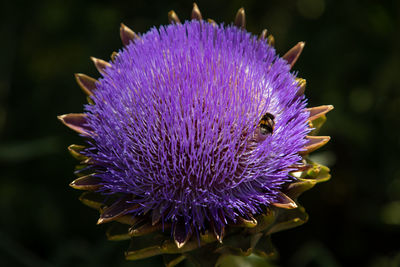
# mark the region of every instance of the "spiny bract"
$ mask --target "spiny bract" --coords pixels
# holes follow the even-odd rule
[[[279,223],[279,216],[294,210],[303,215],[301,223],[306,220],[304,210],[294,202],[299,194],[321,180],[329,178],[328,169],[306,160],[305,155],[326,143],[330,137],[307,136],[313,128],[321,126],[332,105],[307,109],[304,94],[305,80],[296,78],[290,70],[303,49],[304,43],[299,43],[280,59],[272,45],[273,37],[266,38],[266,31],[258,38],[246,31],[244,10],[240,9],[233,25],[219,25],[212,21],[204,21],[195,3],[191,20],[181,24],[173,10],[168,14],[172,24],[155,28],[140,36],[125,26],[121,25],[121,38],[125,46],[120,52],[114,53],[110,62],[92,58],[102,77],[99,81],[82,74],[76,74],[77,82],[90,97],[85,114],[69,114],[58,117],[68,126],[86,138],[87,147],[72,145],[69,149],[81,162],[77,170],[79,178],[70,185],[75,188],[93,191],[82,196],[83,202],[102,211],[98,223],[113,221],[127,224],[131,227],[122,233],[112,228],[108,234],[111,239],[125,239],[155,232],[159,235],[151,237],[153,252],[148,254],[149,249],[130,249],[126,258],[135,259],[166,253],[183,253],[217,240],[223,244],[216,243],[212,250],[226,253],[226,248],[235,249],[222,239],[246,234],[258,240],[264,235],[268,236]],[[167,231],[172,233],[176,248],[170,247]],[[258,251],[253,243],[244,253]]]

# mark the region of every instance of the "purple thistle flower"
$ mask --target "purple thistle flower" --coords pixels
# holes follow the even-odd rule
[[[282,184],[291,180],[288,167],[300,161],[299,151],[304,147],[309,129],[307,122],[309,115],[305,108],[305,97],[296,97],[298,86],[287,62],[277,57],[273,48],[246,32],[234,26],[223,27],[193,20],[182,25],[177,24],[150,30],[137,42],[132,42],[121,51],[113,64],[106,71],[91,99],[95,104],[86,106],[88,124],[95,134],[86,155],[92,158],[103,184],[102,191],[109,193],[121,193],[134,196],[131,202],[141,204],[133,213],[140,214],[150,210],[166,211],[163,217],[164,221],[183,219],[186,224],[192,224],[202,228],[207,218],[212,218],[219,228],[223,227],[229,219],[235,221],[235,217],[257,213],[262,205],[269,205],[275,202]],[[266,112],[275,116],[275,126],[272,134],[261,134],[259,128],[260,119]]]
[[[303,94],[304,87],[290,70],[305,44],[299,43],[282,58],[277,55],[274,48],[262,38],[258,38],[244,30],[244,15],[239,12],[234,25],[219,25],[201,20],[201,13],[194,8],[192,17],[200,19],[153,28],[139,37],[123,25],[121,29],[121,37],[126,46],[108,63],[94,58],[95,65],[103,73],[99,82],[87,76],[77,75],[78,82],[90,96],[91,104],[85,105],[85,114],[71,114],[60,117],[63,122],[86,137],[88,146],[78,152],[76,147],[71,149],[84,158],[87,167],[79,172],[91,174],[75,180],[71,186],[97,192],[110,197],[112,203],[102,211],[99,223],[114,220],[122,216],[150,220],[152,225],[172,226],[172,234],[180,249],[194,232],[203,233],[209,228],[221,242],[226,226],[245,220],[249,220],[273,207],[296,208],[297,204],[282,192],[298,180],[291,174],[305,164],[303,155],[325,144],[329,139],[325,137],[306,137],[312,129],[311,121],[322,116],[332,108],[328,105],[306,110],[306,99]],[[174,12],[169,14],[172,21],[179,22]]]

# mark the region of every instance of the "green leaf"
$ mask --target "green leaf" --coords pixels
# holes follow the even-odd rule
[[[157,246],[146,247],[141,249],[135,250],[131,250],[129,249],[125,254],[126,261],[127,260],[137,260],[155,256],[163,254],[163,251],[162,251],[160,246],[156,245]]]
[[[164,255],[163,256],[163,260],[166,267],[173,267],[177,265],[181,262],[186,259],[186,257],[185,255],[175,254],[166,254]]]
[[[147,224],[140,225],[137,227],[132,227],[130,230],[130,235],[133,236],[139,236],[146,235],[153,232],[160,231],[164,229],[168,229],[172,226],[170,225],[172,224],[166,223],[164,225],[161,223],[159,223],[153,226],[151,223],[145,223]]]
[[[97,210],[100,210],[103,206],[104,208],[105,197],[98,193],[92,192],[86,192],[82,194],[79,199],[82,203],[88,206]]]
[[[299,181],[309,180],[313,180],[317,183],[324,182],[329,180],[331,176],[329,172],[331,172],[329,168],[325,166],[312,161],[306,157],[306,161],[307,165],[312,166],[306,170],[302,171],[295,171],[290,174],[299,179]]]
[[[317,180],[313,179],[306,179],[298,178],[296,182],[290,183],[284,191],[286,195],[293,199],[295,199],[299,197],[302,193],[314,187],[317,182]]]
[[[256,227],[258,223],[256,219],[255,218],[251,218],[250,220],[242,218],[243,217],[237,217],[237,222],[235,224],[231,224],[229,225],[233,227],[248,228],[252,228]]]
[[[281,231],[296,227],[303,224],[308,220],[308,216],[303,207],[299,206],[298,208],[294,209],[281,209],[277,210],[276,214],[276,218],[274,222],[271,226],[265,233],[270,234]]]
[[[323,115],[319,117],[311,122],[312,124],[312,128],[315,128],[308,134],[314,136],[318,134],[322,126],[323,126],[327,119],[325,115]]]
[[[156,232],[157,233],[136,237],[132,238],[131,244],[129,249],[125,254],[126,260],[136,260],[163,254],[180,254],[188,252],[196,249],[200,247],[206,243],[199,243],[197,239],[193,239],[188,242],[182,247],[178,248],[175,243],[171,240],[169,235],[160,234]]]
[[[223,267],[241,267],[245,266],[258,267],[271,267],[276,266],[269,262],[264,258],[258,256],[254,254],[251,255],[246,257],[242,256],[227,255],[221,256],[221,257],[216,266]]]
[[[200,240],[205,243],[211,243],[217,241],[217,240],[214,234],[209,231],[210,230],[205,230],[205,232],[204,233],[200,233]]]
[[[164,240],[169,239],[169,237],[161,234],[157,233],[155,234],[151,234],[149,235],[132,238],[130,245],[128,249],[125,253],[125,258],[128,260],[135,260],[142,259],[154,256],[163,254],[164,252],[161,247]]]
[[[83,161],[87,159],[89,158],[80,153],[85,149],[85,146],[73,144],[68,147],[68,149],[69,153],[76,159],[79,161]]]
[[[213,252],[217,246],[220,246],[220,244],[216,242],[215,242],[211,244],[207,244],[200,248],[186,253],[184,254],[188,260],[187,265],[190,266],[194,266],[199,267],[208,266],[212,267],[216,265],[221,255],[217,253],[213,253]]]
[[[82,190],[87,190],[94,191],[98,189],[102,186],[102,180],[94,175],[96,174],[94,172],[93,174],[82,176],[70,183],[70,186],[75,189]]]
[[[130,234],[129,233],[129,226],[118,223],[113,223],[108,229],[106,233],[108,240],[114,241],[118,241],[127,240],[131,238]]]
[[[223,254],[231,254],[241,256],[248,256],[252,253],[253,249],[262,235],[262,233],[251,234],[243,232],[243,233],[234,234],[229,236],[224,239],[223,244],[220,248],[217,248],[215,252],[217,252]]]
[[[330,170],[329,168],[320,164],[314,162],[308,159],[307,158],[307,163],[312,165],[313,167],[304,172],[304,177],[301,178],[314,179],[315,179],[317,183],[328,181],[330,179],[331,175],[329,174]]]
[[[264,231],[266,229],[271,226],[275,219],[275,213],[273,209],[268,209],[267,212],[256,217],[257,223],[258,221],[257,226],[256,226],[253,228],[245,230],[249,233],[256,233]]]
[[[116,219],[115,221],[120,223],[129,225],[131,226],[137,223],[142,220],[143,220],[143,218],[139,216],[133,217],[135,216],[129,215],[125,215]]]
[[[197,238],[193,238],[186,243],[183,247],[179,248],[177,246],[169,237],[168,239],[164,241],[161,247],[163,253],[174,254],[178,253],[182,253],[194,250],[204,245],[206,244],[202,242],[197,240]]]
[[[275,248],[272,243],[271,239],[271,235],[268,235],[264,234],[257,243],[254,249],[254,254],[256,254],[258,256],[268,259],[275,259],[277,256],[277,252]]]
[[[89,96],[86,97],[88,104],[93,105],[95,104],[91,97]]]

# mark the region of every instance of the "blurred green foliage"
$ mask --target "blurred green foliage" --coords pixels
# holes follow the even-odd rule
[[[280,253],[280,258],[272,264],[279,266],[400,266],[400,137],[399,133],[400,111],[400,2],[371,0],[360,1],[330,0],[277,0],[261,1],[249,0],[217,1],[203,0],[197,2],[204,17],[210,17],[219,22],[231,23],[238,8],[245,6],[248,30],[258,34],[265,27],[275,36],[277,53],[283,54],[299,40],[306,41],[306,48],[294,69],[309,82],[306,91],[310,105],[334,104],[335,108],[330,114],[321,134],[332,135],[329,146],[312,156],[332,167],[332,180],[311,190],[299,199],[310,214],[310,221],[304,226],[274,235],[273,240]],[[89,56],[107,59],[112,51],[121,48],[118,30],[121,21],[141,34],[154,25],[167,24],[167,12],[173,8],[183,20],[188,18],[192,7],[191,1],[77,1],[27,1],[1,1],[0,7],[1,33],[0,93],[0,266],[159,266],[162,262],[160,257],[132,263],[124,261],[123,252],[129,243],[114,243],[106,240],[104,226],[96,226],[97,213],[78,202],[78,193],[67,186],[74,177],[72,171],[75,163],[66,150],[67,144],[83,142],[76,134],[62,126],[56,119],[56,115],[81,111],[86,98],[74,82],[73,73],[80,72],[96,77],[97,73],[89,60]]]

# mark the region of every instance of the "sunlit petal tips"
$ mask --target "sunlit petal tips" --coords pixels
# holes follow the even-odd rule
[[[102,212],[98,221],[97,224],[100,224],[112,221],[119,217],[120,217],[124,215],[129,212],[138,208],[138,205],[134,205],[131,203],[129,203],[129,199],[124,198],[117,201],[110,206],[105,208]]]
[[[134,237],[147,235],[153,233],[157,231],[165,230],[170,228],[170,224],[166,224],[162,225],[162,224],[151,225],[150,223],[146,223],[146,224],[138,226],[139,227],[133,227],[129,230],[129,234]]]
[[[111,61],[114,63],[115,62],[117,57],[118,57],[119,54],[118,53],[114,51],[113,53],[112,51],[111,57]]]
[[[307,136],[307,138],[308,142],[304,148],[304,151],[301,151],[300,154],[307,154],[312,152],[325,145],[330,139],[330,137],[328,136]]]
[[[84,176],[77,179],[70,183],[70,186],[76,189],[83,190],[88,190],[93,191],[98,189],[101,187],[101,183],[102,183],[101,179],[95,176],[95,174],[91,174],[91,175]]]
[[[260,40],[266,40],[267,38],[267,33],[268,33],[267,29],[264,29],[260,34],[258,38]]]
[[[258,223],[256,219],[252,217],[250,218],[252,219],[245,219],[242,217],[238,217],[235,224],[233,224],[233,226],[240,227],[252,228],[256,227]]]
[[[178,249],[182,248],[186,243],[189,240],[190,234],[187,227],[183,222],[179,222],[174,225],[174,227],[173,234],[175,243]]]
[[[325,106],[321,106],[310,108],[307,109],[307,110],[310,114],[309,121],[312,121],[324,115],[328,112],[332,110],[333,110],[334,107],[331,105],[323,105]]]
[[[299,87],[299,89],[297,93],[296,92],[296,96],[300,96],[304,95],[306,87],[306,80],[301,78],[296,78],[296,81]]]
[[[58,115],[58,119],[65,125],[71,129],[81,134],[86,136],[90,136],[91,134],[91,129],[87,124],[87,114],[70,113],[71,114],[67,114],[59,116]]]
[[[85,93],[90,96],[91,95],[93,95],[93,91],[96,90],[96,83],[98,83],[99,82],[95,79],[84,74],[78,73],[76,73],[75,76],[76,80],[78,84]]]
[[[275,44],[275,39],[273,35],[269,35],[267,38],[267,42],[270,46],[274,46]]]
[[[177,15],[172,9],[168,14],[168,19],[170,23],[179,24],[181,23],[178,16]]]
[[[297,44],[286,53],[282,58],[286,60],[291,67],[293,67],[300,55],[305,45],[305,43],[304,42],[300,42]]]
[[[79,161],[82,161],[87,159],[88,157],[82,154],[82,152],[85,148],[85,146],[79,145],[72,144],[74,145],[70,145],[68,148],[69,151],[72,156]]]
[[[122,23],[121,22],[120,31],[120,37],[122,42],[124,46],[128,45],[129,43],[137,39],[139,39],[139,36],[132,30],[128,27]]]
[[[202,16],[200,11],[196,3],[193,3],[193,7],[191,15],[191,19],[199,20],[200,21],[202,20]]]
[[[288,196],[281,192],[279,192],[277,196],[277,201],[271,204],[273,205],[273,206],[286,209],[292,209],[297,208],[297,204],[290,198]]]
[[[213,26],[217,26],[217,23],[212,19],[207,19],[207,22],[213,25]]]
[[[93,62],[96,68],[99,72],[99,73],[104,74],[105,74],[105,69],[111,66],[111,64],[101,59],[96,58],[94,57],[90,57],[90,58]]]
[[[234,25],[240,28],[245,29],[246,23],[245,15],[245,11],[244,8],[240,8],[237,13],[235,18]]]
[[[214,228],[214,234],[215,238],[219,241],[217,242],[223,243],[223,240],[225,232],[225,227],[217,228],[215,225]]]

